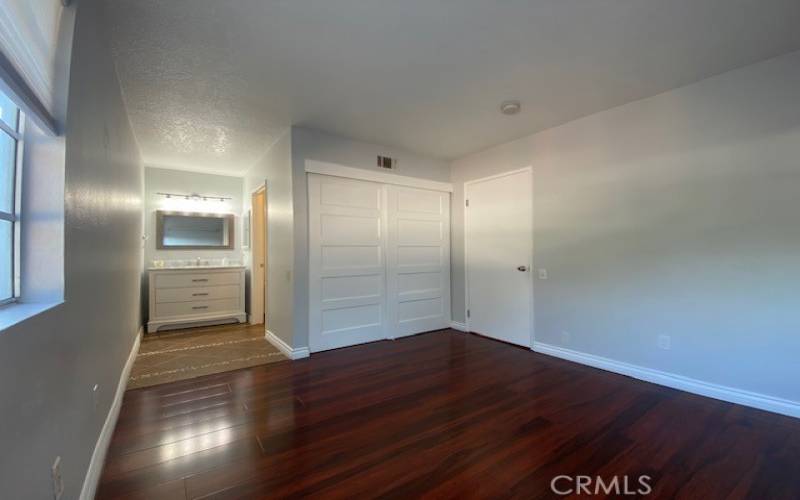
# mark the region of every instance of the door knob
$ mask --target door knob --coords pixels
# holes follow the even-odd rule
[[[527,270],[527,266],[523,266],[525,265],[521,266],[519,266],[518,265],[517,270],[521,272],[526,272]]]

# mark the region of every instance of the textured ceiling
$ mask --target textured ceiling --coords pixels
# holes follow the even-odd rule
[[[656,94],[719,73],[800,48],[800,1],[792,0],[225,0],[109,0],[107,6],[117,67],[133,126],[148,165],[241,173],[260,157],[283,128],[294,123],[362,140],[399,147],[440,158],[453,158],[631,101]],[[499,102],[511,98],[523,101],[523,113],[510,117],[498,113]]]

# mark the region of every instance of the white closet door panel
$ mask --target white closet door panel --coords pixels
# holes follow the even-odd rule
[[[386,338],[386,263],[384,257],[386,222],[383,186],[375,183],[309,174],[308,182],[309,196],[310,317],[310,350],[318,351],[369,342]]]
[[[389,233],[387,242],[388,268],[390,335],[399,337],[448,327],[450,318],[450,287],[449,264],[450,247],[449,212],[450,204],[449,193],[397,186],[387,186],[388,218]]]
[[[383,248],[379,246],[329,246],[322,247],[320,253],[320,267],[325,271],[331,273],[338,271],[347,273],[354,269],[367,270],[373,271],[379,269],[384,269],[385,265],[383,261]]]

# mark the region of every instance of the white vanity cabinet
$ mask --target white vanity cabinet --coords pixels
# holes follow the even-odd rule
[[[149,311],[148,332],[153,333],[166,326],[192,326],[198,324],[228,323],[235,320],[241,323],[246,322],[245,301],[245,267],[219,267],[161,268],[149,269]]]

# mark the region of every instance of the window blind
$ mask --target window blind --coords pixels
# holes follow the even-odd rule
[[[0,58],[0,74],[7,90],[16,95],[28,112],[37,115],[53,132],[54,98],[54,84],[58,50],[59,30],[63,7],[60,0],[0,0],[0,51],[3,57]]]

